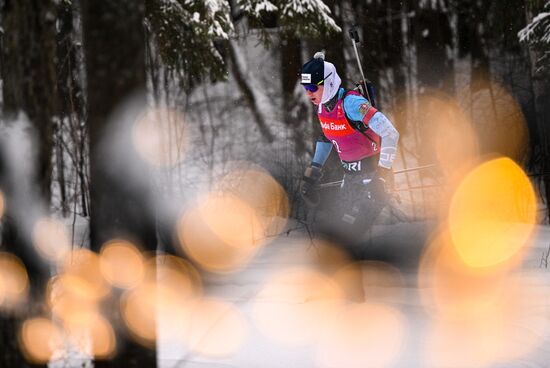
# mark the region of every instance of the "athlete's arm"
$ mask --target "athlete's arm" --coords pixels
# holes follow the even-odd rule
[[[314,156],[312,160],[312,165],[315,166],[322,167],[327,160],[331,152],[332,148],[332,144],[322,133],[316,143],[315,151]]]
[[[365,126],[381,137],[381,144],[379,166],[390,169],[396,157],[399,134],[389,119],[382,113],[378,111],[369,119],[369,112],[370,103],[364,97],[353,95],[348,95],[344,100],[344,109],[350,120],[357,121],[362,121]]]
[[[399,133],[398,132],[388,118],[382,112],[378,112],[369,120],[368,127],[381,137],[381,145],[379,165],[387,169],[391,168],[396,156],[399,137]]]

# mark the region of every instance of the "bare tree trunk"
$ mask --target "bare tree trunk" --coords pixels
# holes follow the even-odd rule
[[[357,23],[360,28],[362,36],[358,51],[363,62],[363,68],[365,73],[365,77],[377,86],[378,91],[380,91],[382,71],[386,65],[387,51],[383,44],[384,22],[383,6],[378,2],[373,2],[367,5],[362,1],[354,1],[352,5],[354,10],[357,15]],[[353,82],[357,82],[360,76],[355,76]]]
[[[118,157],[112,152],[101,151],[104,135],[108,128],[108,122],[115,110],[120,107],[129,97],[134,96],[137,106],[146,106],[145,89],[145,41],[143,24],[145,8],[144,0],[82,0],[84,46],[86,69],[88,111],[88,124],[90,140],[91,229],[90,234],[91,248],[98,252],[104,242],[115,237],[130,236],[146,249],[154,250],[156,246],[155,221],[143,202],[146,196],[143,187],[130,178],[120,178],[124,173],[108,167]],[[95,363],[95,367],[156,367],[156,352],[143,348],[128,339],[116,357],[109,361],[100,361]],[[115,310],[112,317],[116,319],[119,313]],[[143,171],[143,177],[147,178],[148,174]]]
[[[426,3],[424,9],[416,3],[414,10],[417,15],[413,20],[412,26],[416,48],[419,94],[427,93],[431,90],[435,90],[449,93],[453,92],[454,68],[453,60],[448,57],[446,49],[452,47],[452,33],[449,23],[449,19],[446,13],[446,9],[442,9],[439,4],[433,6]],[[426,136],[420,136],[421,144],[420,159],[421,163],[431,163],[433,153],[429,144],[423,144],[427,138]],[[427,117],[418,116],[419,121],[424,121],[431,117]]]
[[[414,37],[417,49],[417,55],[418,77],[421,90],[433,88],[452,93],[454,90],[453,78],[454,68],[453,60],[447,54],[447,48],[452,47],[452,32],[450,28],[449,21],[446,13],[448,10],[441,7],[439,3],[432,7],[428,2],[423,9],[417,3],[413,9],[417,15],[414,19],[413,26]]]
[[[84,103],[82,94],[79,57],[81,57],[78,37],[80,28],[75,29],[75,24],[79,20],[75,2],[63,2],[58,4],[58,27],[57,40],[58,76],[57,80],[60,97],[60,121],[56,129],[56,147],[57,179],[59,183],[61,198],[61,206],[64,216],[68,215],[69,205],[69,197],[71,189],[66,183],[64,157],[65,150],[70,155],[77,174],[85,168],[79,166],[80,147],[80,137],[85,136],[84,129],[80,123],[84,118],[83,107]],[[85,203],[81,204],[83,213],[87,213]],[[87,193],[81,193],[81,197],[85,197]],[[70,136],[63,136],[68,131]],[[75,191],[74,196],[79,196]],[[69,138],[69,142],[64,141]],[[78,175],[75,180],[79,179]]]
[[[406,105],[397,99],[405,95],[402,93],[406,90],[406,78],[404,68],[404,59],[403,55],[405,42],[402,30],[402,17],[404,13],[406,14],[408,9],[406,2],[396,0],[392,0],[390,6],[388,6],[388,13],[386,18],[390,20],[391,23],[386,27],[388,35],[387,38],[387,44],[390,45],[389,56],[390,65],[393,71],[393,82],[392,97],[390,100],[394,100],[393,106],[397,105],[402,106]]]
[[[416,14],[411,23],[416,52],[416,60],[418,91],[420,97],[433,91],[450,93],[454,93],[454,60],[446,51],[452,48],[453,42],[447,7],[443,6],[444,2],[423,2],[425,3],[411,2],[411,8]],[[418,138],[417,145],[420,164],[429,164],[433,162],[434,152],[434,146],[428,143],[430,138],[428,129],[420,129],[414,128]],[[431,120],[430,109],[425,110],[418,105],[415,124]],[[423,187],[425,176],[430,173],[420,172],[420,182]],[[426,192],[422,190],[423,204],[429,203]]]
[[[234,44],[235,40],[227,42],[228,54],[230,61],[230,67],[236,80],[237,84],[250,108],[256,124],[263,139],[269,143],[273,142],[275,138],[269,127],[269,123],[264,112],[261,110],[259,98],[261,97],[257,95],[252,87],[247,80],[243,66],[243,60],[241,60],[239,52],[237,48],[238,46]]]
[[[53,124],[53,116],[58,113],[58,100],[55,58],[56,54],[55,31],[56,7],[54,1],[6,0],[0,3],[0,14],[2,30],[0,54],[3,85],[3,120],[9,122],[17,119],[21,111],[28,117],[37,134],[36,146],[36,172],[32,173],[33,178],[23,178],[32,181],[23,183],[16,179],[10,166],[19,165],[13,162],[8,163],[5,148],[6,142],[0,143],[0,185],[6,196],[6,212],[3,219],[2,230],[2,248],[17,255],[24,262],[29,275],[32,297],[38,301],[43,292],[47,275],[46,267],[33,249],[30,239],[32,225],[23,227],[23,223],[32,224],[37,213],[32,212],[36,205],[32,202],[38,192],[42,200],[49,204],[51,195]],[[17,332],[20,320],[29,311],[24,307],[17,316],[3,316],[0,321],[0,344],[2,348],[0,366],[11,367],[26,367],[31,365],[25,361],[17,345]],[[30,302],[28,306],[36,312],[41,306],[40,302]],[[28,208],[28,212],[21,209]]]
[[[297,82],[299,82],[298,77],[302,65],[301,48],[301,42],[293,35],[282,34],[281,37],[281,50],[280,61],[282,80],[283,110],[283,121],[291,131],[296,155],[301,156],[307,152],[307,138],[304,134],[307,130],[303,129],[309,120],[305,109],[300,108],[300,101],[295,94]]]
[[[293,97],[295,88],[298,81],[298,75],[302,66],[301,51],[301,45],[300,40],[293,35],[282,34],[281,37],[281,72],[283,100],[283,108],[286,115],[293,108]],[[288,116],[285,116],[285,124],[293,124],[292,117]]]
[[[2,25],[4,29],[2,43],[2,54],[4,114],[8,119],[17,116],[18,112],[24,111],[37,131],[38,137],[38,171],[37,180],[43,200],[49,203],[51,192],[50,188],[52,171],[51,157],[53,144],[53,126],[52,117],[59,112],[56,78],[56,46],[55,31],[56,9],[54,1],[8,0],[3,2],[2,13]]]
[[[540,181],[542,185],[541,191],[543,199],[547,205],[546,214],[547,218],[550,219],[550,121],[550,104],[547,102],[550,101],[550,82],[541,75],[536,72],[536,62],[542,55],[531,48],[529,52],[531,67],[531,77],[535,111],[536,115],[537,137],[537,142],[539,146],[534,148],[532,155],[539,156],[537,160],[540,164],[540,168],[541,174]],[[540,0],[528,2],[526,9],[527,24],[531,21],[535,15],[542,11],[544,2]]]
[[[473,93],[486,87],[486,82],[490,80],[491,76],[488,51],[488,36],[486,33],[486,25],[484,24],[487,20],[489,11],[491,5],[491,1],[485,1],[481,2],[472,0],[465,4],[468,10],[461,13],[458,18],[459,28],[461,29],[460,52],[463,56],[469,52],[471,61],[471,92]]]
[[[59,122],[57,125],[56,123],[54,128],[56,137],[55,152],[56,167],[57,181],[59,186],[60,196],[60,203],[63,217],[67,216],[69,212],[69,206],[67,196],[66,184],[65,177],[65,169],[64,154],[62,142],[63,139],[62,126]]]

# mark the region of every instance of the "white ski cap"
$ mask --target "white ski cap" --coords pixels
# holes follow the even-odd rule
[[[341,79],[337,73],[335,66],[332,63],[324,61],[324,84],[323,82],[324,89],[322,98],[321,102],[322,104],[326,103],[337,94],[341,84]]]

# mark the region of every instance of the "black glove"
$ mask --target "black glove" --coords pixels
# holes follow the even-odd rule
[[[388,191],[393,188],[393,173],[391,169],[387,169],[382,167],[378,167],[371,180],[368,185],[368,190],[370,194],[371,199],[377,202],[383,203],[388,200]]]
[[[305,170],[304,175],[300,184],[300,194],[305,203],[310,206],[317,206],[320,201],[320,196],[317,190],[317,186],[319,181],[322,176],[322,171],[320,167],[312,165]]]

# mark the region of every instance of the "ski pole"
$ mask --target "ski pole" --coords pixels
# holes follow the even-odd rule
[[[438,166],[435,164],[430,164],[428,165],[427,165],[416,167],[398,170],[393,172],[393,174],[398,174],[427,169],[432,168]],[[319,189],[338,186],[342,184],[343,180],[338,181],[323,183],[319,185]]]
[[[359,37],[358,30],[357,32],[356,26],[352,26],[349,32],[350,37],[352,38],[354,50],[356,57],[356,58],[362,79],[362,81],[363,87],[368,99],[371,104],[374,104],[373,100],[372,100],[367,87],[367,81],[364,74],[362,67],[361,61],[359,55],[356,44],[360,43]]]
[[[394,170],[394,174],[398,174],[415,171],[427,169],[432,168],[437,166],[437,164],[429,164],[427,165],[410,168],[403,169],[395,171]]]

